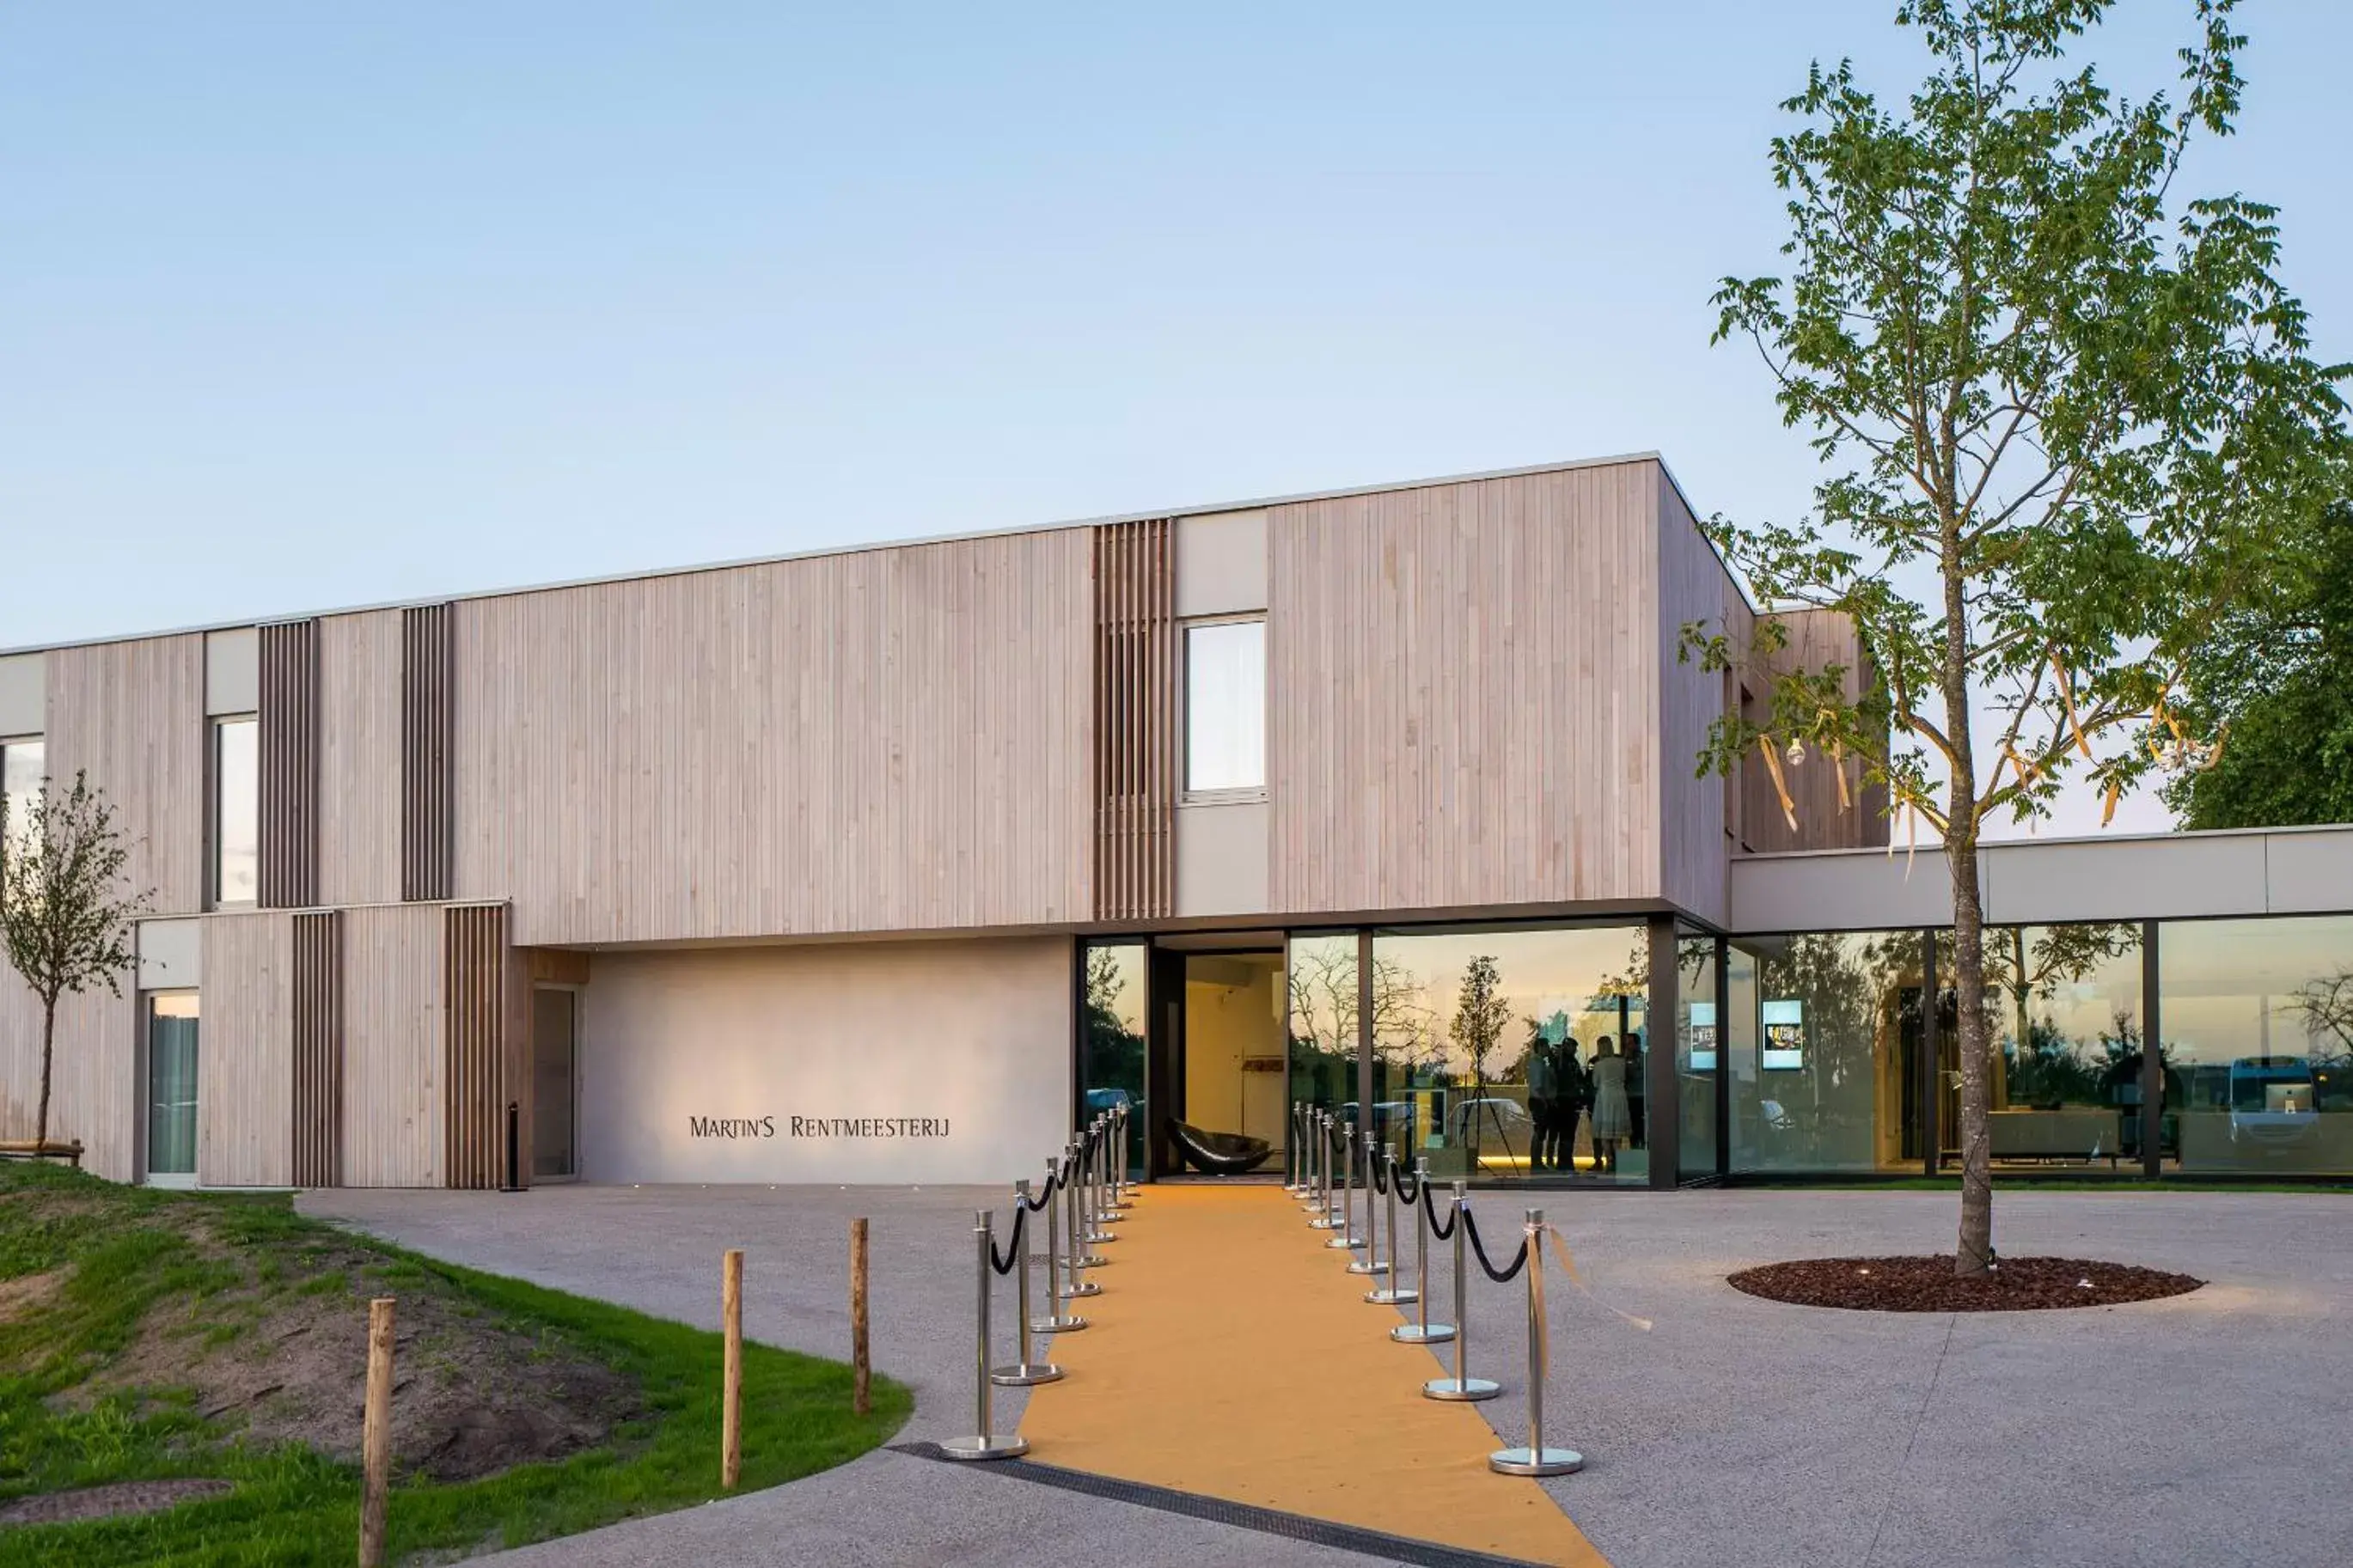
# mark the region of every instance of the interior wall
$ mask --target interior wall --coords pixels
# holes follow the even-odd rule
[[[1280,1063],[1284,1055],[1284,1023],[1275,1007],[1281,955],[1199,956],[1187,960],[1185,1120],[1207,1131],[1247,1133],[1283,1147],[1287,1124],[1282,1070],[1245,1070],[1248,1060]]]
[[[596,953],[580,999],[580,1152],[584,1180],[608,1183],[1003,1183],[1031,1174],[1068,1139],[1075,957],[1068,937]]]

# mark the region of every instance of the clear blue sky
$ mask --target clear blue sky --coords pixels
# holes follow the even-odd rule
[[[1891,91],[1920,74],[1888,0],[1673,5],[1019,7],[541,5],[11,5],[0,23],[0,646],[822,546],[1657,447],[1703,510],[1788,516],[1813,474],[1750,359],[1707,344],[1714,279],[1773,267],[1781,228],[1762,148],[1810,58],[1852,54]],[[2244,130],[2191,171],[2196,188],[2238,188],[2284,205],[2289,268],[2330,357],[2353,358],[2342,66],[2353,54],[2353,7],[2252,2]],[[2189,0],[2138,0],[2094,49],[2126,77],[2153,81],[2188,22]]]

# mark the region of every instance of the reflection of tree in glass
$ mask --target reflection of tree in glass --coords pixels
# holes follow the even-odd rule
[[[1453,1016],[1449,1025],[1448,1036],[1470,1061],[1474,1089],[1484,1088],[1487,1059],[1500,1043],[1513,1010],[1502,993],[1499,971],[1493,955],[1473,955],[1465,967]]]
[[[2311,1042],[2308,1052],[2317,1079],[2324,1079],[2318,1097],[2324,1110],[2353,1099],[2353,968],[2306,983],[2293,994],[2289,1003],[2303,1019]]]
[[[1358,1027],[1358,970],[1355,942],[1301,942],[1292,949],[1288,975],[1289,1023],[1293,1070],[1312,1085],[1345,1085],[1355,1062]],[[1409,1074],[1428,1067],[1437,1057],[1432,1021],[1410,973],[1394,960],[1376,955],[1372,975],[1372,1030],[1375,1056]],[[1311,1097],[1321,1100],[1326,1097],[1311,1089]]]
[[[2130,1049],[2118,1034],[2105,1034],[2089,1040],[2071,1037],[2052,1016],[2034,1017],[2031,1003],[2055,999],[2061,987],[2091,979],[2107,963],[2138,950],[2142,934],[2137,922],[2103,922],[2036,927],[2030,943],[2027,927],[1989,931],[1985,949],[1986,991],[1989,1011],[2007,1002],[2010,1019],[1989,1018],[1988,1039],[1998,1042],[2002,1069],[1995,1076],[1995,1107],[2008,1102],[2039,1106],[2114,1103],[2115,1066]]]
[[[1085,1003],[1087,1035],[1086,1086],[1090,1088],[1124,1088],[1141,1098],[1145,1063],[1145,1042],[1141,1034],[1130,1030],[1118,1010],[1118,1002],[1127,982],[1120,963],[1122,949],[1099,945],[1088,950],[1085,969]]]
[[[1803,1005],[1802,1039],[1804,1079],[1798,1091],[1810,1094],[1810,1103],[1784,1110],[1804,1112],[1803,1124],[1820,1144],[1825,1138],[1850,1145],[1856,1137],[1868,1140],[1875,1121],[1874,1084],[1882,1023],[1905,974],[1916,973],[1919,958],[1917,938],[1906,932],[1878,936],[1812,933],[1791,937],[1783,952],[1762,962],[1761,975],[1766,998],[1799,1000]],[[1816,1147],[1815,1157],[1868,1160],[1868,1147]]]

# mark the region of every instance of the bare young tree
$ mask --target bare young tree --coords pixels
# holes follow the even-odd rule
[[[17,822],[0,796],[0,931],[9,963],[43,1005],[42,1067],[34,1144],[37,1154],[47,1144],[52,1091],[56,1016],[60,999],[101,986],[120,997],[122,975],[134,964],[133,923],[152,904],[152,892],[122,890],[129,849],[110,802],[79,771],[69,787],[61,790],[47,779]]]

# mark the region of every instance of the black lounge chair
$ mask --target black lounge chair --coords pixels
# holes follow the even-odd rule
[[[1266,1140],[1243,1135],[1208,1131],[1171,1118],[1167,1131],[1187,1162],[1202,1173],[1214,1175],[1239,1175],[1250,1172],[1266,1162],[1272,1152],[1272,1145]]]

